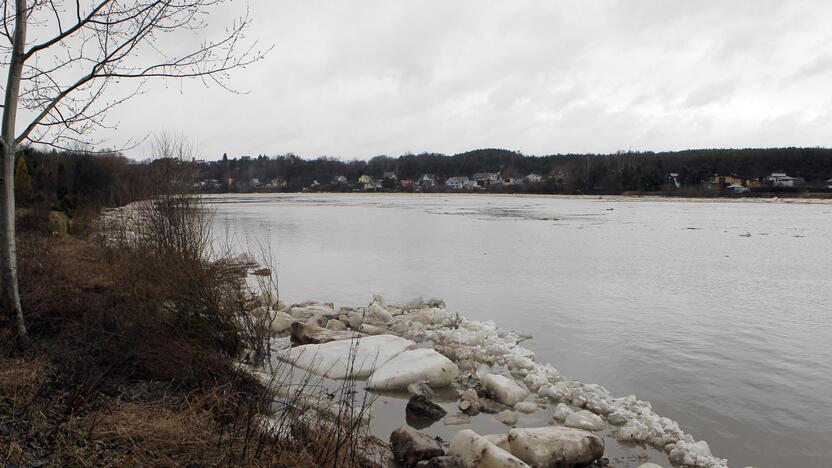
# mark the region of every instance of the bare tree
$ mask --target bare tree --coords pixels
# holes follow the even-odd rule
[[[232,24],[215,40],[200,42],[189,48],[197,34],[206,32],[207,15],[234,0],[0,0],[2,11],[0,30],[0,54],[3,66],[8,68],[4,91],[0,164],[0,277],[3,307],[13,318],[18,338],[25,344],[27,333],[18,290],[15,236],[14,166],[17,149],[22,144],[38,144],[61,148],[79,144],[91,144],[89,136],[92,131],[105,126],[106,112],[114,106],[140,94],[144,81],[154,78],[201,80],[205,85],[217,85],[226,90],[229,72],[260,60],[264,55],[255,42],[243,46],[244,34],[251,21],[247,13]],[[139,81],[119,96],[108,88],[129,78]]]

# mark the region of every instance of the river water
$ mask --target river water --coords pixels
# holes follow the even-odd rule
[[[220,240],[231,239],[235,248],[269,249],[277,262],[281,296],[287,302],[315,299],[343,305],[366,305],[377,292],[391,302],[405,302],[418,296],[445,298],[449,308],[477,320],[494,320],[499,326],[534,336],[523,345],[535,351],[537,361],[551,363],[565,375],[604,386],[617,396],[632,394],[651,402],[658,414],[677,420],[685,431],[709,442],[714,455],[729,459],[731,466],[782,467],[832,467],[832,203],[766,201],[744,202],[614,198],[558,198],[529,196],[312,194],[308,195],[240,195],[211,197],[216,206],[215,233]]]

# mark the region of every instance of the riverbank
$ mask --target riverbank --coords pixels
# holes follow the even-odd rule
[[[535,362],[533,353],[519,344],[528,339],[487,322],[472,321],[457,313],[450,312],[441,300],[417,300],[407,304],[387,304],[377,295],[367,307],[335,307],[331,304],[309,302],[289,306],[281,305],[273,316],[273,332],[283,337],[291,334],[293,346],[285,339],[277,338],[275,359],[333,379],[348,377],[367,379],[364,388],[382,396],[370,410],[371,420],[380,406],[382,422],[370,423],[376,436],[382,438],[394,431],[391,442],[395,448],[396,428],[403,425],[415,427],[431,438],[444,441],[450,455],[464,455],[465,451],[454,440],[471,436],[464,429],[472,429],[522,460],[528,455],[500,440],[514,440],[529,431],[572,431],[573,439],[586,440],[596,437],[606,446],[589,458],[602,466],[634,467],[647,462],[668,466],[724,467],[728,461],[712,456],[706,442],[696,440],[681,429],[678,423],[656,414],[649,403],[632,396],[617,398],[601,386],[567,378],[550,365]],[[357,366],[345,366],[346,348],[358,353]],[[589,445],[567,445],[569,453],[586,455]],[[502,460],[509,456],[496,447],[488,447]],[[565,436],[561,434],[553,439],[563,442]]]
[[[203,240],[206,225],[194,217],[203,209],[186,201],[172,209],[169,200],[133,208],[143,211],[143,224],[130,224],[125,217],[87,223],[88,230],[69,235],[51,230],[48,216],[18,225],[18,256],[22,304],[29,331],[29,345],[20,349],[6,317],[0,318],[0,465],[5,466],[324,466],[338,459],[341,466],[367,466],[355,442],[362,432],[327,433],[298,417],[296,408],[278,408],[271,404],[282,387],[278,384],[264,385],[239,366],[241,361],[257,364],[265,354],[268,337],[264,322],[252,318],[251,312],[270,296],[267,288],[252,289],[244,280],[248,257],[207,254]],[[278,419],[292,426],[291,435],[269,423]]]

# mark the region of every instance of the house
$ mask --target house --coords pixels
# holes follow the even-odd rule
[[[365,190],[371,190],[383,187],[381,181],[378,181],[372,177],[368,175],[361,175],[358,180],[359,184],[362,184]]]
[[[668,172],[667,182],[676,188],[680,188],[681,185],[679,175],[680,174],[673,172],[669,173]]]
[[[397,180],[397,177],[395,172],[391,171],[385,171],[383,174],[382,178],[386,180]]]
[[[266,188],[274,188],[274,189],[286,187],[287,183],[283,180],[279,178],[274,178],[265,185]]]
[[[399,185],[402,187],[411,187],[414,183],[415,182],[411,179],[403,179],[399,181]]]
[[[525,181],[529,183],[538,183],[543,181],[543,177],[540,175],[534,173],[530,173],[525,177]]]
[[[424,174],[418,179],[417,184],[421,187],[432,187],[436,185],[436,181],[434,176],[431,174]]]
[[[261,187],[262,185],[261,181],[257,178],[252,178],[250,182],[251,186],[257,188],[257,187]]]
[[[524,178],[518,177],[504,177],[502,180],[503,185],[507,186],[516,185],[520,185],[524,182]]]
[[[470,181],[467,176],[460,176],[458,177],[451,177],[445,181],[445,185],[450,188],[456,189],[460,189],[464,188],[466,182]]]
[[[481,188],[477,183],[476,181],[469,179],[468,179],[464,181],[463,186],[462,188],[468,190],[478,189]]]
[[[798,179],[793,177],[788,176],[786,173],[772,173],[771,175],[766,177],[765,179],[768,184],[774,187],[794,187],[797,185]]]
[[[486,187],[501,182],[501,178],[499,173],[477,173],[473,175],[473,179],[479,187]]]
[[[710,180],[709,182],[716,185],[726,186],[729,185],[739,185],[748,186],[753,179],[748,178],[740,176],[734,174],[730,175],[721,175],[715,174]]]
[[[348,179],[344,176],[342,175],[338,175],[340,176],[336,176],[333,180],[333,184],[346,184],[348,183]]]

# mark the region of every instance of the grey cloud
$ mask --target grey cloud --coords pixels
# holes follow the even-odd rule
[[[456,152],[486,146],[499,146],[535,154],[628,149],[676,149],[714,146],[829,145],[832,121],[817,119],[828,110],[828,80],[809,80],[792,87],[801,77],[822,76],[831,68],[832,47],[824,20],[832,13],[832,4],[823,0],[686,1],[682,0],[582,1],[577,0],[489,2],[471,0],[414,2],[375,0],[356,2],[313,0],[294,2],[283,0],[251,0],[256,25],[248,35],[276,47],[266,60],[234,75],[235,86],[252,92],[242,97],[188,83],[181,87],[152,84],[147,94],[112,113],[120,123],[118,131],[109,135],[114,141],[167,128],[193,136],[209,159],[220,155],[294,152],[306,156],[330,155],[348,158],[422,151]],[[226,24],[218,15],[212,28]]]

